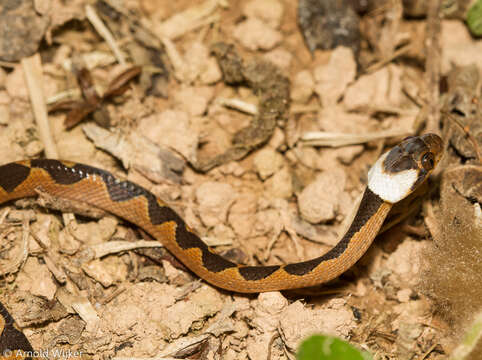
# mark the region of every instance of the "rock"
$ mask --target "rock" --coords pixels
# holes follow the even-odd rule
[[[292,53],[283,48],[279,47],[271,51],[270,51],[263,56],[264,59],[274,64],[278,67],[283,70],[288,71],[292,61],[293,56]]]
[[[196,198],[199,205],[199,213],[202,221],[206,226],[211,227],[226,221],[228,209],[235,199],[235,192],[231,185],[224,183],[210,181],[204,183],[197,188],[196,193]]]
[[[281,313],[279,328],[286,346],[291,349],[296,349],[301,341],[308,336],[314,333],[321,333],[340,337],[347,338],[349,334],[357,325],[353,316],[353,312],[343,299],[335,299],[330,301],[321,309],[312,309],[306,308],[299,300],[291,304]]]
[[[279,198],[287,198],[291,197],[293,193],[292,178],[291,174],[288,168],[284,166],[280,171],[276,172],[273,176],[266,180],[265,184],[266,190],[271,196]]]
[[[354,81],[356,74],[356,62],[352,50],[346,47],[337,47],[332,53],[328,64],[319,66],[315,69],[314,74],[316,84],[315,87],[315,91],[319,96],[324,107],[328,107],[337,103],[338,101],[344,93],[347,86]]]
[[[180,109],[188,112],[192,116],[200,116],[206,113],[208,104],[211,100],[213,96],[213,89],[210,87],[183,87],[174,93],[174,100],[176,104]]]
[[[302,217],[307,221],[314,224],[331,220],[335,218],[339,205],[339,198],[345,186],[346,177],[345,172],[341,169],[333,169],[330,171],[326,171],[319,175],[314,182],[305,187],[298,198],[298,204],[300,211]]]
[[[278,28],[281,22],[282,17],[283,13],[283,5],[277,0],[266,0],[260,1],[254,0],[247,3],[243,10],[244,15],[249,18],[257,18],[261,20],[268,25],[274,29]]]
[[[50,301],[54,299],[57,288],[51,276],[50,272],[45,264],[40,264],[37,258],[33,257],[29,257],[18,276],[19,290],[29,291],[34,295],[43,297]]]
[[[233,32],[234,37],[246,48],[253,51],[258,50],[270,50],[280,43],[282,39],[281,33],[273,29],[257,18],[248,18],[248,19],[238,24],[235,28]]]
[[[292,85],[291,97],[293,101],[301,103],[305,103],[309,100],[313,93],[315,84],[312,74],[308,70],[304,70],[299,72],[295,75]]]
[[[381,109],[391,108],[400,106],[404,97],[402,93],[402,84],[401,79],[402,73],[402,69],[395,65],[391,64],[375,72],[370,74],[360,76],[357,81],[346,89],[343,102],[347,110],[352,111],[360,111],[369,112],[378,111]]]
[[[471,36],[465,24],[457,20],[444,20],[441,24],[441,30],[440,38],[442,53],[441,65],[443,74],[448,73],[455,66],[464,66],[472,64],[476,64],[479,69],[482,67],[482,41],[475,41]]]
[[[178,110],[167,110],[160,113],[156,113],[141,119],[139,124],[138,129],[143,135],[156,144],[165,146],[176,150],[191,162],[196,162],[197,147],[198,141],[198,136],[191,125],[191,121],[187,112]]]
[[[253,164],[256,171],[261,179],[264,180],[271,176],[283,166],[283,157],[278,152],[271,148],[267,147],[262,149],[257,152],[254,158]]]

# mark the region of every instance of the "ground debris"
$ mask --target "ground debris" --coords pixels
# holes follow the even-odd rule
[[[5,0],[0,6],[0,60],[13,62],[34,54],[37,50],[49,24],[49,17],[38,13],[34,7],[34,2],[27,0]]]
[[[288,115],[290,97],[289,92],[290,81],[282,75],[278,68],[270,63],[259,59],[255,59],[245,63],[235,50],[233,45],[229,45],[225,43],[218,43],[213,46],[213,52],[218,60],[225,80],[229,84],[247,84],[259,98],[258,113],[251,121],[250,125],[240,130],[235,136],[232,141],[233,146],[222,154],[216,156],[212,159],[203,159],[193,165],[199,170],[206,171],[230,161],[241,159],[253,150],[267,142],[273,133],[276,125],[285,123]]]

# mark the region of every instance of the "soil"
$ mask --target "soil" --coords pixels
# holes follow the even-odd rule
[[[432,131],[443,135],[447,153],[431,183],[406,216],[379,235],[364,257],[340,279],[315,289],[290,293],[233,294],[213,287],[191,273],[142,230],[95,209],[42,195],[39,200],[5,204],[0,210],[0,301],[5,304],[34,347],[54,359],[56,352],[71,352],[74,358],[294,359],[299,343],[314,332],[338,336],[382,359],[444,359],[455,350],[466,327],[482,306],[480,260],[482,232],[480,78],[482,66],[482,41],[471,37],[461,17],[437,19],[415,5],[417,16],[412,19],[401,6],[372,5],[350,11],[350,18],[359,20],[356,37],[340,45],[335,38],[329,49],[312,49],[321,43],[310,39],[311,53],[298,25],[296,2],[287,0],[105,1],[93,2],[49,0],[32,2],[7,0],[8,6],[0,6],[0,17],[16,11],[32,17],[28,31],[0,32],[0,128],[0,163],[40,157],[56,157],[100,167],[146,187],[174,208],[205,241],[230,260],[253,265],[288,263],[316,257],[331,248],[346,230],[367,181],[367,171],[380,154],[405,136]],[[439,68],[424,71],[427,54],[437,53]],[[439,22],[440,32],[432,34],[430,22]],[[426,113],[433,108],[440,109],[436,119]],[[7,37],[14,46],[1,46]]]

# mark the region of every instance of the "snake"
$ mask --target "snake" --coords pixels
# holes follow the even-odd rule
[[[390,150],[379,157],[369,171],[367,184],[357,211],[345,234],[333,248],[321,256],[310,260],[284,265],[254,266],[238,264],[222,257],[202,241],[195,231],[186,224],[181,217],[162,200],[149,191],[135,183],[117,177],[107,171],[75,162],[46,159],[36,159],[13,162],[0,166],[0,204],[16,199],[35,196],[41,191],[56,198],[82,202],[110,213],[138,226],[157,239],[179,260],[198,276],[214,286],[239,293],[252,293],[309,287],[325,283],[337,277],[357,262],[370,246],[393,205],[405,198],[425,182],[441,158],[443,146],[441,138],[432,133],[406,138]],[[0,353],[6,349],[32,349],[4,306],[0,302]]]

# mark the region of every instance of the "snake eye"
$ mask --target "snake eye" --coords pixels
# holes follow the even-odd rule
[[[435,164],[434,155],[432,152],[427,152],[422,156],[421,163],[423,167],[426,171],[429,171],[433,169]]]

